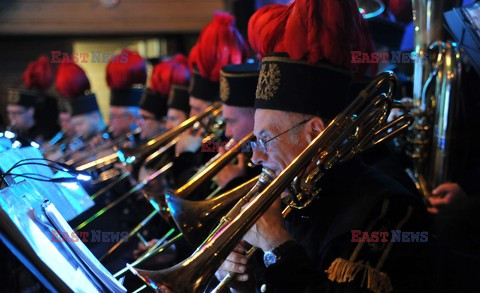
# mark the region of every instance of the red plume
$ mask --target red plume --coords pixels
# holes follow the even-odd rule
[[[56,77],[55,82],[55,87],[59,94],[63,97],[71,99],[83,94],[90,89],[90,82],[83,69],[77,65],[73,63],[61,63],[58,68]]]
[[[218,81],[221,67],[230,64],[237,64],[242,63],[248,54],[247,46],[238,30],[234,26],[234,17],[228,13],[216,12],[213,21],[206,26],[202,31],[195,46],[192,49],[189,56],[189,63],[191,68],[197,67],[202,76],[208,78],[213,81]]]
[[[28,89],[42,91],[44,91],[51,87],[53,80],[53,73],[50,60],[46,56],[42,55],[35,61],[30,63],[27,68],[23,74],[23,78],[25,86]]]
[[[351,64],[351,51],[358,51],[369,53],[373,52],[373,43],[366,24],[358,9],[356,2],[352,0],[296,0],[282,10],[276,7],[271,8],[265,7],[257,11],[252,17],[249,24],[249,39],[253,46],[261,55],[274,52],[287,52],[292,60],[306,59],[310,63],[315,63],[324,60],[333,64],[351,69],[360,77],[371,64]],[[267,19],[265,24],[259,21],[263,18]],[[256,14],[268,14],[265,16]]]
[[[275,30],[275,28],[283,30],[282,26],[278,25],[278,23],[286,20],[286,15],[285,11],[288,9],[288,5],[275,4],[271,4],[273,5],[268,5],[261,8],[250,18],[248,25],[248,34],[249,42],[253,50],[257,52],[262,57],[266,53],[265,50],[269,46],[261,41],[266,38],[262,33],[267,33],[267,29],[263,29],[267,26],[271,29]],[[275,36],[279,38],[283,38],[283,33],[273,32],[268,32]],[[277,44],[281,44],[281,39],[271,38],[271,41]]]
[[[182,54],[178,54],[171,60],[163,61],[155,66],[153,70],[150,82],[150,89],[156,92],[164,95],[168,94],[173,84],[179,84],[183,85],[187,83],[190,77],[190,74],[186,57]]]
[[[146,67],[146,62],[139,54],[128,49],[124,49],[122,52],[112,58],[107,66],[107,70],[106,77],[108,86],[112,89],[127,89],[137,84],[145,85],[147,76]]]

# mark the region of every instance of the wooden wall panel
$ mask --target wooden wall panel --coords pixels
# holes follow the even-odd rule
[[[100,3],[108,0],[0,0],[0,34],[7,35],[33,35],[37,34],[58,35],[94,35],[166,33],[198,32],[211,20],[214,12],[223,8],[223,2],[219,0],[119,0],[118,6],[109,9]]]

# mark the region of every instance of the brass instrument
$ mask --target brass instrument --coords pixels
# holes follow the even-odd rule
[[[65,163],[69,165],[75,166],[77,170],[83,170],[92,172],[102,168],[118,161],[118,157],[116,149],[123,145],[135,142],[135,136],[139,135],[141,130],[140,128],[136,128],[136,129],[126,134],[120,136],[116,138],[112,139],[108,136],[103,137],[105,133],[101,135],[103,143],[99,145],[92,148],[87,143],[87,151],[81,154],[81,156],[69,159]],[[96,157],[100,154],[100,158]],[[92,165],[92,159],[94,163]],[[92,138],[95,139],[96,137]]]
[[[198,213],[206,212],[204,214],[200,214],[200,216],[206,216],[197,223],[200,227],[196,227],[206,231],[209,224],[208,222],[217,215],[229,207],[246,193],[254,187],[260,177],[257,176],[244,183],[212,199],[205,201],[199,201],[199,203],[205,203],[201,206],[199,206],[199,210],[196,210],[194,206],[191,211],[195,214],[190,215],[192,218]],[[181,232],[176,234],[172,238],[168,238],[174,233],[175,229],[173,228],[154,245],[135,261],[132,265],[138,265],[151,258],[151,257],[160,253],[173,244],[182,237],[187,237],[188,241],[188,234],[183,234],[184,229],[182,226],[178,226]],[[174,221],[180,220],[179,215],[183,212],[173,210],[166,207],[172,216],[178,218]],[[115,277],[119,277],[128,271],[127,267],[114,274]],[[213,208],[210,210],[207,208]]]
[[[158,213],[168,222],[171,212],[165,204],[165,195],[145,191],[141,189],[152,179],[162,174],[171,167],[173,163],[171,162],[148,177],[123,195],[119,197],[105,208],[101,210],[75,228],[77,230],[81,229],[124,200],[137,192],[141,192],[144,198],[148,200],[156,210],[147,216],[144,220],[131,231],[128,234],[127,240],[134,235]],[[200,185],[209,180],[216,174],[240,152],[244,144],[253,137],[253,133],[250,133],[228,150],[228,151],[213,158],[209,164],[199,172],[192,177],[189,181],[169,195],[174,196],[184,198],[192,194]],[[217,205],[228,205],[229,203],[223,200],[232,198],[230,195],[227,199],[224,195],[220,195],[218,200],[214,200]],[[123,242],[119,242],[111,249],[107,253],[100,258],[103,259],[109,255],[120,246]],[[242,192],[245,188],[242,184]]]
[[[457,44],[450,42],[442,42],[443,13],[452,7],[451,1],[413,0],[415,32],[415,40],[413,88],[413,106],[412,113],[415,118],[414,122],[407,136],[407,153],[413,160],[413,170],[406,170],[414,181],[418,189],[425,197],[429,197],[433,188],[448,180],[451,175],[451,145],[452,135],[459,106],[459,86],[461,70],[461,57]]]
[[[107,154],[96,159],[85,162],[85,157],[80,160],[66,162],[75,166],[77,170],[82,170],[93,172],[99,169],[117,162],[120,162],[128,165],[136,163],[137,164],[141,163],[146,159],[151,160],[163,154],[158,149],[173,140],[186,130],[199,124],[205,117],[209,117],[216,122],[209,123],[209,127],[206,131],[213,137],[221,134],[221,125],[218,125],[216,117],[220,112],[221,104],[217,103],[208,107],[201,113],[193,117],[189,118],[176,127],[157,136],[149,140],[145,143],[141,145],[132,147],[123,147],[121,143],[115,142],[107,145],[103,149],[108,148],[112,149]],[[108,176],[103,176],[108,179],[120,175],[120,171],[110,171]],[[99,177],[103,177],[100,173]]]
[[[390,71],[379,75],[366,89],[362,91],[354,102],[334,119],[307,147],[277,178],[244,207],[240,213],[229,222],[221,224],[188,259],[168,269],[157,271],[149,271],[141,270],[131,267],[132,272],[136,274],[150,286],[157,291],[168,289],[177,292],[195,292],[204,291],[211,277],[242,237],[258,219],[290,184],[291,197],[289,206],[293,208],[303,208],[318,196],[320,191],[319,180],[325,172],[332,168],[336,164],[350,159],[364,150],[395,136],[408,127],[411,122],[411,116],[405,113],[391,122],[386,121],[392,108],[404,106],[392,100],[397,84],[396,76]],[[376,94],[386,82],[389,86],[387,94],[383,93]]]

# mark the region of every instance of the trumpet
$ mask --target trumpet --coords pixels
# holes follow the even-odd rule
[[[404,114],[390,122],[386,121],[392,108],[403,106],[393,100],[393,94],[397,86],[396,76],[390,72],[386,72],[377,76],[371,84],[361,92],[357,99],[331,122],[286,169],[246,205],[239,214],[227,223],[222,223],[220,229],[216,229],[188,259],[168,269],[157,271],[150,271],[142,270],[131,267],[131,271],[138,276],[148,285],[159,292],[166,289],[178,292],[197,292],[204,291],[215,272],[224,260],[251,227],[290,184],[290,194],[289,207],[299,209],[308,206],[320,193],[319,179],[335,165],[350,159],[364,150],[390,139],[402,132],[410,125],[412,118],[409,114]],[[377,94],[385,83],[388,83],[388,92]]]

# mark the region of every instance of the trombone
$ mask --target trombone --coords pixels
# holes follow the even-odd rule
[[[247,141],[251,140],[253,133],[250,133],[223,154],[219,154],[213,158],[207,166],[198,172],[185,184],[176,190],[165,195],[142,191],[143,196],[154,206],[155,210],[150,214],[128,234],[127,240],[134,235],[146,224],[150,221],[157,212],[160,213],[167,222],[173,210],[165,205],[165,197],[174,198],[186,198],[192,194],[200,185],[214,176],[240,152]],[[223,206],[231,207],[236,199],[252,187],[255,181],[251,180],[236,188],[210,200],[210,206],[207,207],[207,214],[213,213],[217,209],[225,207]],[[107,208],[109,209],[135,192],[140,190],[144,185],[138,188],[134,187],[131,191],[120,197]],[[77,230],[82,228],[105,212],[105,208],[76,228]],[[119,242],[111,249],[107,253],[100,258],[103,259],[109,255],[120,246],[123,242]],[[172,163],[170,162],[165,168],[170,168]],[[164,172],[162,169],[156,172],[160,174]],[[231,195],[236,193],[236,196]]]
[[[157,136],[149,140],[143,144],[132,148],[113,147],[115,151],[114,153],[85,164],[79,164],[75,162],[68,162],[76,166],[77,170],[94,170],[109,164],[113,160],[117,161],[118,159],[129,164],[144,159],[153,153],[159,148],[169,142],[189,128],[193,126],[198,122],[207,117],[215,113],[218,115],[218,111],[221,106],[220,102],[208,107],[201,113],[195,116],[189,118],[176,127]]]
[[[212,276],[227,256],[250,228],[290,184],[290,196],[289,208],[301,209],[309,205],[320,193],[319,180],[323,174],[337,164],[348,160],[368,148],[378,144],[397,135],[404,130],[411,124],[412,118],[409,114],[405,114],[388,123],[387,119],[391,109],[403,106],[393,100],[393,94],[397,86],[396,76],[390,72],[386,72],[379,75],[367,88],[362,91],[355,101],[334,119],[323,132],[318,135],[297,158],[295,158],[287,168],[252,200],[248,203],[240,213],[231,220],[220,225],[188,259],[168,269],[156,271],[150,271],[142,270],[131,267],[131,271],[142,279],[149,286],[158,291],[166,289],[178,292],[200,292],[205,290]],[[385,83],[389,85],[387,93],[377,94]]]

